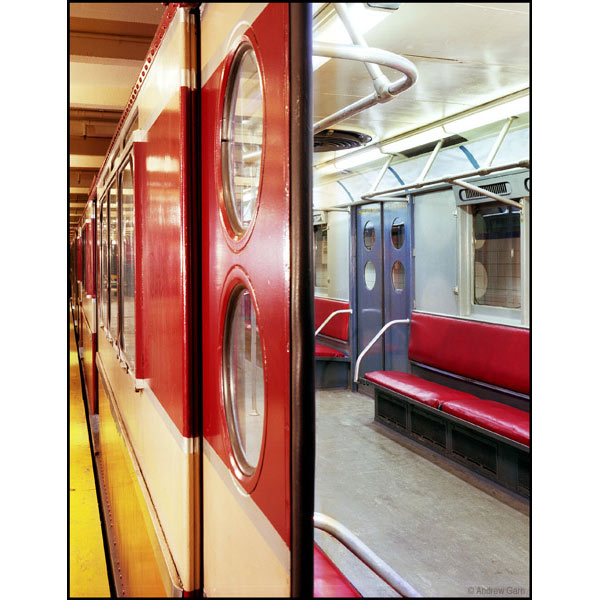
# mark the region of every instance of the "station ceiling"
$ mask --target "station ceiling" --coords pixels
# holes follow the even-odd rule
[[[127,102],[165,8],[164,3],[97,3],[69,2],[69,237],[72,238],[88,198],[89,188],[102,163],[116,127]]]

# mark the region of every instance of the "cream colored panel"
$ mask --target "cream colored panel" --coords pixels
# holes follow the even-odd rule
[[[104,160],[104,156],[98,156],[78,155],[70,154],[69,159],[69,164],[70,168],[100,168]]]
[[[205,593],[210,597],[284,597],[290,595],[290,550],[268,520],[248,495],[236,486],[229,471],[208,442],[204,441],[203,465],[204,557]]]
[[[181,435],[151,391],[135,392],[133,378],[120,365],[114,349],[108,341],[103,328],[98,331],[99,353],[118,402],[118,408],[160,521],[166,539],[184,589],[190,590],[198,588],[196,554],[198,532],[193,529],[199,526],[193,516],[199,497],[198,485],[194,477],[196,460],[192,443]]]
[[[242,21],[250,25],[266,7],[268,3],[208,3],[204,10],[201,23],[201,30],[205,33],[201,34],[200,64],[201,68],[201,84],[204,85],[224,58],[229,48],[231,34]]]
[[[185,74],[189,67],[186,63],[186,36],[188,32],[189,24],[186,19],[182,19],[181,15],[184,9],[179,8],[170,25],[144,82],[138,98],[140,128],[147,131],[169,103],[182,84],[189,82],[189,78]]]

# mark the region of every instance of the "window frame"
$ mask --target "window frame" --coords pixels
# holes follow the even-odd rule
[[[473,231],[473,214],[475,207],[481,204],[492,204],[497,201],[491,200],[472,204],[459,207],[459,250],[457,254],[459,262],[457,273],[457,290],[459,297],[459,312],[460,316],[482,321],[522,327],[529,327],[530,313],[529,307],[530,299],[530,271],[529,267],[530,257],[530,234],[529,230],[530,214],[530,195],[514,199],[522,202],[520,235],[521,308],[511,308],[479,304],[475,304],[475,276],[474,272],[475,246]]]
[[[100,304],[99,317],[99,322],[108,334],[108,311],[109,311],[107,294],[108,290],[108,286],[103,286],[103,279],[105,274],[104,263],[104,243],[109,241],[105,240],[104,229],[108,215],[108,195],[106,189],[102,195],[100,202],[99,237],[98,235],[100,249],[98,257],[99,259],[99,265],[97,270],[98,276],[99,304]],[[108,244],[106,247],[106,262],[108,266]],[[108,234],[108,224],[106,230]]]
[[[120,211],[118,175],[114,174],[106,188],[107,218],[107,266],[108,270],[107,291],[107,302],[108,306],[107,317],[107,321],[105,329],[110,340],[118,351],[119,349],[118,343],[120,327],[120,311],[119,300],[120,286],[119,282],[120,266],[120,224],[119,217]],[[112,304],[110,296],[111,292],[111,244],[112,240],[111,231],[111,211],[110,192],[114,185],[116,189],[117,213],[117,246],[118,252],[117,257],[116,280],[117,312],[116,334],[114,336],[111,328],[112,322]]]
[[[118,193],[118,212],[119,258],[118,281],[118,295],[119,311],[117,343],[121,360],[126,364],[128,371],[135,374],[135,369],[137,354],[135,330],[136,325],[135,302],[135,271],[136,267],[135,242],[135,193],[134,162],[133,153],[130,149],[125,155],[119,165],[116,177]],[[123,256],[123,207],[122,197],[123,181],[123,173],[130,165],[132,182],[133,198],[134,221],[133,228],[133,254],[134,276],[133,280],[134,290],[133,302],[134,308],[134,332],[133,336],[134,352],[134,357],[133,361],[128,355],[124,342],[124,313],[123,306],[124,302],[121,283],[122,279],[124,265]]]

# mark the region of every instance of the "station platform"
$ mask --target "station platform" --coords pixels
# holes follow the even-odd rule
[[[110,591],[95,480],[79,365],[79,359],[72,315],[69,311],[69,495],[69,597],[110,597]]]

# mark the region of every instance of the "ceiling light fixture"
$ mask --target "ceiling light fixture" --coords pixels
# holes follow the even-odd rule
[[[530,97],[527,95],[516,99],[490,108],[449,122],[444,125],[445,132],[456,133],[461,133],[485,125],[489,124],[528,112],[530,109]]]
[[[436,127],[425,131],[393,142],[381,144],[387,153],[396,153],[425,144],[436,141],[449,136],[441,127]]]
[[[383,154],[378,147],[373,147],[360,151],[356,151],[344,156],[335,159],[334,164],[337,170],[349,169],[359,165],[368,163],[381,158]]]

